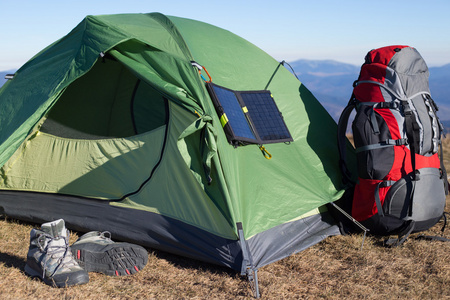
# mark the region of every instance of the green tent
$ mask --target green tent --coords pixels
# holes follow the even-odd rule
[[[22,67],[0,90],[0,209],[8,216],[38,223],[64,217],[69,228],[80,231],[109,230],[114,238],[225,266],[246,273],[304,249],[340,231],[323,205],[341,198],[343,191],[338,163],[336,124],[314,97],[283,65],[249,42],[223,29],[197,21],[155,13],[88,16],[67,35],[40,52]],[[272,134],[268,124],[277,121]]]

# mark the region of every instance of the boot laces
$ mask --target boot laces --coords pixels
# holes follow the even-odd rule
[[[56,266],[53,271],[52,275],[56,273],[59,268],[63,266],[76,265],[72,254],[69,248],[69,244],[68,237],[54,237],[48,234],[44,233],[39,237],[39,243],[37,243],[41,251],[46,254],[43,263],[43,276],[45,276],[45,273],[48,268],[49,259],[57,259]],[[56,241],[63,240],[64,244],[62,245]],[[44,244],[40,243],[44,240]]]

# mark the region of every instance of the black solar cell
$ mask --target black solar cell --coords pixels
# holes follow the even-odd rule
[[[256,130],[261,140],[265,141],[272,140],[279,140],[290,139],[290,134],[278,109],[271,95],[270,91],[263,91],[259,92],[241,92],[239,93],[245,104],[249,112],[249,115]]]
[[[234,92],[230,90],[226,89],[220,87],[215,85],[213,86],[215,94],[217,96],[229,122],[236,137],[241,137],[251,139],[255,139],[254,135],[249,127],[247,120],[236,96]]]

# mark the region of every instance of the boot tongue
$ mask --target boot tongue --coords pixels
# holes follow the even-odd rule
[[[54,238],[61,237],[67,237],[67,231],[65,227],[65,223],[63,219],[58,220],[42,224],[41,226],[41,230],[46,233],[54,237]]]

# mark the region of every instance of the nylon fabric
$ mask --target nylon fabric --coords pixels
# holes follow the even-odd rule
[[[185,139],[188,136],[200,130],[202,132],[201,136],[205,138],[201,143],[201,149],[200,149],[202,156],[203,168],[209,184],[212,181],[211,176],[211,162],[213,157],[217,152],[217,134],[215,129],[212,125],[212,118],[209,116],[203,116],[194,123],[187,127],[185,131],[179,136],[177,144],[181,154],[183,158],[188,165],[190,164],[190,157],[188,153],[187,146]],[[202,175],[204,174],[199,174],[193,171],[195,176],[201,185],[202,183]]]
[[[164,96],[172,100],[185,107],[193,113],[196,111],[201,112],[203,111],[198,102],[198,97],[192,93],[199,89],[192,77],[195,73],[190,63],[176,58],[166,53],[149,49],[143,44],[132,42],[133,43],[123,44],[120,49],[108,52],[115,58],[131,69],[133,73],[155,89],[162,92]],[[168,69],[173,70],[169,80],[164,76]]]
[[[334,219],[330,216],[328,212],[323,212],[320,214],[314,214],[295,221],[283,224],[261,233],[254,236],[247,241],[254,265],[259,268],[301,251],[321,241],[326,236],[334,236],[340,234],[339,229],[334,223]],[[275,250],[279,245],[282,251]],[[269,251],[265,250],[267,247]]]

